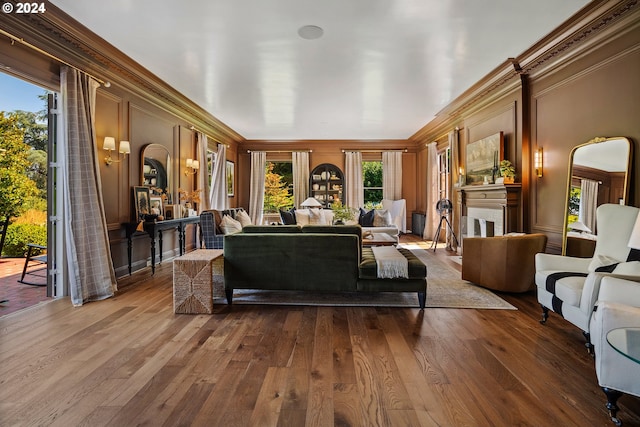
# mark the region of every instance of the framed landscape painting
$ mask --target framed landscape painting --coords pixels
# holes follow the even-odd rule
[[[476,185],[483,184],[486,176],[488,182],[493,183],[494,168],[496,173],[500,162],[503,158],[504,154],[503,131],[466,145],[466,185]]]
[[[226,163],[226,173],[227,189],[227,193],[228,197],[233,197],[235,193],[234,185],[235,173],[235,164],[231,161],[227,160]]]

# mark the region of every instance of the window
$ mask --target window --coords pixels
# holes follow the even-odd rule
[[[382,160],[376,161],[363,161],[362,165],[363,169],[364,191],[364,199],[365,205],[377,205],[383,200],[383,179]]]
[[[276,213],[281,209],[289,209],[293,207],[293,173],[291,161],[267,161],[265,175],[265,188],[263,209],[265,213]]]
[[[449,192],[450,190],[450,185],[451,175],[450,171],[451,167],[450,148],[446,148],[437,154],[438,174],[438,199],[451,199]]]

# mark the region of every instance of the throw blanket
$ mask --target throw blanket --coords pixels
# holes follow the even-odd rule
[[[377,268],[377,278],[408,278],[408,261],[394,246],[374,246],[372,249],[376,260]]]

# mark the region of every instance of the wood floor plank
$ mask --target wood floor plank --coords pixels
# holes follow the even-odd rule
[[[540,312],[535,293],[499,294],[518,310],[429,309],[366,307],[215,306],[213,315],[177,315],[172,312],[172,264],[164,262],[153,275],[133,275],[113,298],[73,308],[68,300],[55,300],[39,307],[0,318],[0,425],[105,426],[155,425],[232,426],[263,425],[292,426],[318,425],[357,426],[469,426],[612,425],[606,413],[604,395],[597,384],[593,360],[585,350],[580,330],[554,314],[544,326],[539,323]],[[624,395],[619,402],[621,416],[626,426],[640,425],[640,398]]]

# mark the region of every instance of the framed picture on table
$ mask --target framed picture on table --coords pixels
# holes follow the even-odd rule
[[[149,215],[151,212],[151,201],[149,189],[148,187],[140,186],[134,186],[134,192],[135,214],[136,221],[141,221],[145,219],[145,215]]]

